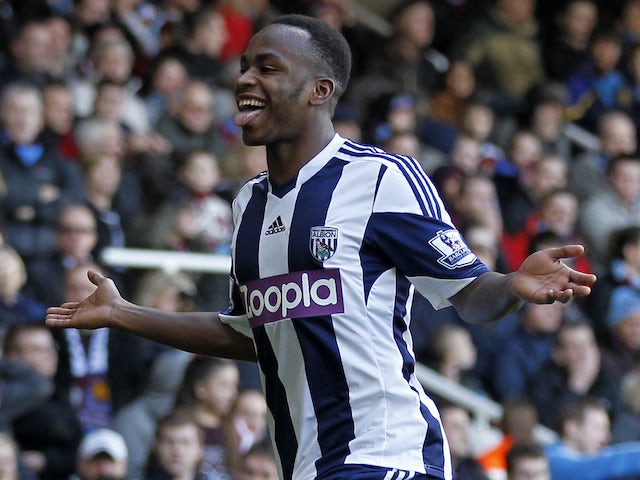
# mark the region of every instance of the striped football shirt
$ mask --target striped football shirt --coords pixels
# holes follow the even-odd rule
[[[487,269],[466,246],[429,178],[415,160],[337,136],[286,184],[273,186],[265,173],[246,183],[234,202],[234,232],[232,248],[232,285],[230,308],[221,314],[221,320],[254,340],[269,412],[269,422],[282,478],[301,480],[320,478],[345,466],[361,464],[429,474],[435,478],[452,479],[449,451],[436,406],[416,379],[409,325],[412,294],[416,287],[437,309],[449,305],[449,298]]]

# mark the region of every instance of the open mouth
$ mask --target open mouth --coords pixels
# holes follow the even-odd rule
[[[237,125],[242,127],[258,116],[263,111],[267,104],[263,101],[255,99],[242,99],[238,101],[238,108],[239,112],[234,118],[234,120]]]

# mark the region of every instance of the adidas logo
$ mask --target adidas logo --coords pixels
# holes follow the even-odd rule
[[[265,232],[265,235],[272,235],[280,232],[285,231],[285,227],[280,216],[278,216],[274,222],[269,226]]]

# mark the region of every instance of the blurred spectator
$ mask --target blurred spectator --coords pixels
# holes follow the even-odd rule
[[[548,202],[547,196],[558,190],[566,187],[568,166],[564,159],[556,155],[544,155],[531,166],[531,173],[527,184],[523,183],[524,179],[516,183],[510,176],[497,176],[495,180],[498,190],[504,192],[500,202],[502,214],[510,227],[505,233],[502,241],[512,270],[517,269],[528,254],[530,237],[538,232],[549,228],[541,219],[546,202],[545,214],[560,213],[573,214],[573,218],[554,216],[548,220],[558,219],[565,223],[554,222],[554,226],[562,229],[556,233],[563,235],[563,239],[569,239],[575,233],[578,211],[577,199],[568,191],[564,197],[560,195]],[[551,209],[560,206],[560,211]]]
[[[632,90],[632,101],[629,112],[634,122],[636,129],[640,128],[640,43],[635,45],[630,49],[626,63],[627,73],[629,77]],[[640,7],[640,3],[638,3],[638,7]]]
[[[440,406],[442,425],[448,441],[452,459],[453,478],[458,478],[472,480],[488,480],[488,478],[482,469],[481,465],[474,459],[472,448],[478,444],[471,439],[471,420],[469,412],[461,407],[451,404],[444,404]]]
[[[631,286],[621,285],[612,289],[607,318],[607,326],[609,327],[611,340],[604,350],[604,356],[611,364],[618,379],[635,368],[640,357],[640,292]]]
[[[539,137],[527,130],[520,130],[513,135],[507,154],[507,161],[496,163],[496,170],[493,178],[497,189],[499,202],[504,221],[505,232],[510,235],[516,235],[524,229],[527,217],[538,207],[541,195],[553,186],[562,186],[566,180],[566,168],[561,161],[547,160],[544,164],[539,163],[542,156],[542,143]],[[539,164],[543,167],[538,169]]]
[[[464,230],[468,224],[473,224],[484,225],[491,228],[496,239],[501,238],[503,230],[503,218],[499,207],[497,191],[491,179],[485,176],[478,174],[474,174],[466,177],[461,181],[459,194],[457,199],[454,203],[453,216],[454,222],[459,229]]]
[[[219,193],[231,203],[238,192],[245,182],[267,171],[266,156],[266,148],[263,146],[248,146],[241,142],[236,142],[229,150],[225,156],[221,158],[222,168],[222,179],[220,184]]]
[[[131,127],[125,116],[126,86],[108,79],[103,79],[98,81],[95,87],[95,95],[93,99],[91,112],[89,116],[113,120],[119,123],[125,132],[131,132]]]
[[[576,157],[569,170],[568,180],[570,189],[574,191],[581,202],[605,190],[608,182],[606,174],[608,161],[613,158],[622,155],[635,155],[637,147],[637,135],[635,126],[630,116],[624,112],[616,110],[604,114],[598,121],[598,131],[599,149],[595,151],[588,151]]]
[[[80,265],[90,263],[95,260],[92,253],[97,241],[96,218],[87,205],[83,203],[75,203],[67,206],[62,210],[56,221],[56,253],[50,256],[31,263],[28,272],[28,280],[24,291],[47,306],[59,305],[64,297],[64,279],[67,271]]]
[[[149,116],[151,126],[155,125],[161,116],[166,112],[176,96],[180,93],[185,86],[189,78],[189,74],[186,65],[176,56],[166,55],[156,59],[155,63],[151,65],[146,79],[148,84],[143,96]]]
[[[204,480],[210,477],[200,474],[199,470],[204,454],[204,442],[202,430],[194,418],[184,412],[177,411],[170,414],[159,421],[155,438],[152,442],[153,449],[144,473],[145,480],[168,480],[172,479],[189,480]]]
[[[44,403],[37,408],[15,419],[12,424],[14,436],[20,447],[22,462],[38,475],[39,480],[56,480],[69,477],[74,471],[76,451],[82,437],[82,429],[74,408],[60,390],[56,388]],[[47,380],[53,382],[58,364],[58,353],[51,331],[43,325],[17,325],[10,329],[4,341],[5,358],[27,365]]]
[[[380,144],[382,148],[391,153],[409,156],[417,160],[422,166],[426,170],[430,169],[434,167],[432,155],[428,153],[427,149],[423,147],[422,143],[415,132],[407,131],[403,132],[393,132],[385,141]]]
[[[279,477],[279,471],[272,445],[269,441],[264,440],[256,444],[243,456],[238,479],[241,480],[277,480]]]
[[[478,88],[491,94],[491,106],[501,115],[514,115],[521,108],[527,91],[544,77],[544,73],[539,36],[539,26],[535,16],[536,0],[497,0],[490,5],[482,15],[475,17],[465,31],[461,33],[454,43],[453,50],[453,59],[466,59],[474,68]]]
[[[10,326],[20,324],[39,324],[43,322],[47,306],[28,294],[23,293],[23,288],[27,280],[27,272],[23,261],[15,249],[7,245],[0,245],[0,338]]]
[[[336,106],[333,118],[334,130],[343,137],[351,139],[355,141],[363,141],[362,123],[363,123],[360,112],[355,108],[345,103],[341,103]]]
[[[481,452],[477,459],[487,476],[492,480],[505,480],[509,471],[509,452],[518,444],[536,444],[534,429],[538,423],[538,414],[535,404],[527,397],[522,397],[514,397],[505,401],[502,405],[503,409],[499,425],[502,435],[501,440],[494,446],[485,452]]]
[[[579,216],[579,230],[583,236],[588,248],[587,252],[590,260],[597,271],[602,270],[606,264],[609,237],[615,230],[628,226],[640,224],[640,158],[635,156],[621,156],[609,160],[607,167],[608,186],[581,205]]]
[[[434,360],[428,365],[437,372],[455,382],[466,387],[479,394],[485,394],[481,380],[474,371],[477,359],[477,349],[468,330],[459,324],[444,324],[436,329],[431,340],[431,350]]]
[[[623,428],[613,429],[612,433],[614,438],[618,438],[622,441],[635,441],[640,440],[640,366],[636,365],[633,370],[623,376],[621,380],[621,387],[624,404],[630,415]]]
[[[622,65],[626,65],[630,60],[629,55],[631,50],[640,43],[640,2],[637,0],[626,0],[619,2],[620,6],[616,21],[616,27],[620,35],[622,47]]]
[[[544,37],[543,59],[546,73],[551,79],[564,82],[582,66],[589,61],[589,43],[594,30],[598,23],[598,6],[595,0],[569,0],[564,2],[554,17],[553,21]]]
[[[97,428],[108,426],[117,410],[137,396],[142,389],[147,373],[146,365],[141,357],[140,340],[134,336],[116,329],[102,328],[94,330],[59,330],[54,332],[59,348],[59,367],[56,376],[56,386],[68,395],[76,410],[85,432]],[[105,273],[97,264],[83,264],[67,271],[64,280],[65,292],[63,301],[80,301],[90,295],[96,288],[87,278],[88,269]]]
[[[618,286],[626,285],[634,289],[640,289],[640,226],[634,225],[615,230],[609,237],[608,260],[606,268],[599,277],[590,295],[586,300],[586,312],[590,317],[598,338],[603,345],[609,344],[611,337],[611,332],[608,326],[609,309],[612,292]]]
[[[478,224],[470,223],[463,231],[463,235],[469,247],[484,264],[491,265],[491,269],[495,271],[506,272],[507,268],[505,262],[504,253],[496,235],[496,230],[491,226],[484,224]]]
[[[133,46],[137,56],[141,57],[142,62],[148,61],[156,56],[160,49],[160,35],[161,29],[166,21],[166,17],[160,8],[154,2],[146,0],[115,0],[113,7],[114,16],[133,40]]]
[[[50,142],[58,151],[63,156],[67,158],[77,158],[78,154],[73,135],[73,131],[76,119],[73,101],[72,93],[70,89],[66,84],[54,82],[45,86],[43,90],[43,103],[44,125],[43,136],[46,142]]]
[[[557,332],[554,349],[550,359],[542,365],[529,382],[528,393],[535,402],[540,416],[540,422],[553,429],[559,411],[563,405],[581,398],[590,397],[599,399],[606,408],[611,419],[615,421],[623,406],[619,381],[619,376],[610,362],[603,361],[601,350],[590,325],[586,322],[570,321],[564,323]]]
[[[39,480],[36,474],[27,469],[19,461],[19,449],[15,441],[9,433],[4,432],[0,432],[0,479],[5,480]]]
[[[445,204],[450,211],[453,212],[461,194],[462,183],[467,176],[473,176],[481,173],[481,166],[480,143],[475,139],[467,135],[459,135],[455,142],[447,164],[441,165],[434,170],[432,176],[433,180],[441,195]]]
[[[415,132],[418,124],[418,113],[416,107],[416,101],[414,97],[408,94],[385,92],[371,101],[366,106],[366,112],[364,120],[364,136],[370,143],[379,144],[383,143],[392,133],[410,131]]]
[[[54,230],[55,220],[63,207],[69,203],[82,200],[84,190],[81,176],[76,167],[59,155],[57,151],[40,141],[43,124],[43,104],[41,95],[38,89],[32,85],[19,83],[10,85],[3,90],[0,108],[2,125],[5,140],[0,157],[0,170],[4,179],[7,194],[0,198],[0,217],[4,217],[3,228],[5,240],[17,250],[27,264],[34,258],[51,255],[55,250],[55,237]]]
[[[231,452],[232,456],[231,463],[235,471],[240,467],[242,456],[246,453],[256,444],[264,440],[268,440],[267,419],[267,406],[265,397],[262,390],[254,388],[245,388],[238,393],[231,415],[230,427],[231,435],[233,439]]]
[[[570,162],[574,155],[572,142],[565,132],[567,121],[564,113],[568,100],[565,85],[553,83],[544,83],[532,88],[527,96],[527,107],[523,113],[521,124],[538,136],[542,143],[542,150],[544,154],[557,155]]]
[[[215,98],[213,90],[200,80],[190,80],[185,87],[181,94],[176,97],[167,114],[160,118],[155,127],[157,132],[170,143],[174,157],[173,162],[174,169],[171,173],[175,174],[175,167],[183,155],[189,151],[198,150],[209,151],[222,156],[226,147],[217,130],[214,115],[214,106]]]
[[[218,358],[197,356],[187,366],[182,384],[177,392],[175,408],[191,413],[204,432],[204,439],[205,451],[200,473],[210,476],[222,476],[231,474],[230,453],[232,439],[226,428],[226,423],[230,421],[230,413],[237,396],[237,390],[239,378],[238,367],[231,361]]]
[[[475,90],[475,78],[473,70],[470,64],[465,61],[461,60],[451,63],[445,75],[443,88],[437,91],[433,96],[430,103],[430,115],[441,121],[449,123],[457,128],[462,128],[464,114]]]
[[[605,112],[617,109],[626,110],[630,109],[632,98],[632,92],[630,83],[618,66],[622,55],[621,41],[617,32],[604,30],[596,32],[591,39],[589,49],[590,56],[589,61],[569,77],[566,82],[569,96],[569,105],[566,111],[569,119],[591,132],[595,132],[599,119]]]
[[[143,391],[131,401],[123,406],[114,416],[111,423],[112,428],[123,436],[129,453],[128,470],[127,477],[133,479],[144,478],[143,474],[156,437],[159,437],[162,427],[158,428],[158,422],[170,413],[173,407],[174,399],[179,386],[182,381],[186,366],[192,357],[189,353],[175,349],[171,349],[159,354],[154,360]]]
[[[199,307],[197,287],[194,275],[184,272],[169,272],[159,269],[150,269],[134,277],[131,282],[134,288],[133,295],[139,305],[171,311],[193,311]],[[144,339],[140,345],[141,355],[144,360],[145,364],[152,364],[157,355],[168,350],[172,352],[173,348]]]
[[[111,2],[98,1],[94,0],[74,0],[67,16],[70,20],[71,26],[71,53],[74,63],[79,69],[87,68],[87,56],[89,51],[91,39],[100,26],[109,24],[111,19]]]
[[[71,75],[75,66],[71,54],[71,25],[70,21],[67,17],[59,15],[53,15],[45,19],[50,32],[51,40],[51,44],[49,49],[51,70],[51,74],[58,82],[63,81]],[[47,3],[52,3],[52,1],[48,0]]]
[[[114,154],[104,153],[100,153],[90,156],[82,156],[81,165],[84,174],[88,203],[97,221],[97,242],[92,253],[99,259],[102,251],[105,247],[124,247],[129,245],[128,239],[131,231],[142,218],[143,202],[140,182],[134,171],[123,164],[123,160]]]
[[[58,78],[59,71],[55,68],[53,50],[54,44],[51,30],[46,19],[39,19],[33,18],[17,26],[17,31],[9,43],[10,57],[0,71],[0,89],[4,89],[8,85],[17,81],[28,82],[41,87],[50,81]]]
[[[498,353],[492,373],[494,397],[499,401],[503,401],[515,396],[526,395],[528,383],[539,369],[551,356],[553,349],[555,335],[562,323],[565,306],[557,303],[549,305],[527,304],[517,313],[520,319],[518,327],[511,338],[502,351]]]
[[[178,179],[182,188],[169,199],[152,219],[147,238],[147,244],[152,248],[224,254],[229,252],[232,230],[232,217],[231,204],[217,195],[216,188],[220,181],[219,165],[216,157],[210,152],[197,150],[188,153],[178,168]]]
[[[182,23],[184,30],[176,45],[162,51],[162,55],[172,55],[177,57],[184,63],[191,78],[205,83],[209,88],[213,89],[224,85],[224,71],[225,63],[222,58],[222,50],[230,34],[227,30],[224,17],[216,8],[211,6],[202,9],[192,14],[187,15]]]
[[[126,476],[128,457],[127,447],[121,435],[110,429],[102,428],[87,433],[83,438],[78,450],[76,465],[76,473],[70,480],[100,480],[104,479],[115,480],[125,480]]]
[[[578,400],[563,407],[558,421],[560,440],[546,447],[545,451],[549,461],[552,478],[570,478],[577,475],[582,480],[608,480],[625,476],[631,476],[640,474],[640,464],[637,460],[640,453],[640,442],[630,442],[608,446],[611,437],[610,422],[606,409],[596,400],[587,398]]]
[[[130,43],[124,38],[109,38],[101,41],[96,41],[90,53],[91,65],[91,70],[85,77],[77,78],[71,84],[77,114],[82,117],[90,115],[94,104],[97,87],[100,81],[107,80],[123,86],[126,94],[123,114],[126,123],[134,132],[141,133],[147,132],[150,127],[148,115],[144,103],[140,97],[138,92],[141,86],[141,82],[139,78],[132,75],[134,60],[134,54]]]
[[[370,54],[363,67],[363,71],[353,79],[345,97],[357,107],[362,109],[374,99],[385,93],[400,92],[409,94],[417,100],[417,110],[422,115],[427,114],[427,99],[434,90],[439,78],[448,66],[448,59],[433,49],[432,45],[435,27],[435,14],[432,4],[426,0],[405,0],[396,3],[389,15],[389,19],[393,32],[390,37],[381,41],[381,47]]]
[[[105,118],[84,118],[79,120],[74,128],[73,135],[77,150],[78,160],[85,158],[90,158],[97,155],[108,154],[114,155],[120,158],[124,157],[126,152],[125,138],[125,133],[120,124],[116,121]]]
[[[26,414],[35,411],[47,401],[53,390],[53,383],[25,364],[0,356],[0,382],[2,386],[2,402],[0,406],[0,432],[6,432],[11,433],[13,421]]]
[[[252,1],[238,0],[223,0],[218,2],[217,1],[215,6],[223,17],[227,34],[220,56],[221,60],[226,63],[238,59],[244,52],[252,36],[255,31],[256,23],[266,19],[270,15],[269,6],[270,2],[263,0]]]
[[[470,136],[480,143],[481,170],[484,173],[493,175],[497,164],[506,160],[506,156],[502,147],[498,145],[499,140],[496,123],[496,116],[494,112],[487,103],[481,100],[473,100],[468,103],[463,113],[461,131],[465,134]]]
[[[513,237],[504,237],[502,245],[508,258],[512,269],[517,268],[531,251],[531,247],[536,236],[548,233],[556,236],[559,244],[567,244],[572,243],[585,244],[577,228],[578,212],[578,203],[577,198],[570,190],[563,188],[555,188],[543,195],[540,202],[539,208],[528,217],[525,228],[520,235]],[[573,264],[582,271],[593,271],[585,253],[573,260]]]
[[[548,460],[542,447],[536,444],[515,444],[509,451],[506,456],[507,474],[507,480],[551,480],[551,474]]]

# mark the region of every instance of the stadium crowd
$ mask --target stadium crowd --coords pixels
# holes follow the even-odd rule
[[[432,179],[471,250],[491,268],[504,273],[516,270],[530,251],[571,242],[585,245],[586,253],[575,260],[576,268],[599,275],[591,296],[567,304],[527,305],[497,323],[481,326],[463,323],[452,308],[436,310],[420,295],[413,302],[412,330],[416,360],[504,406],[499,444],[473,437],[469,412],[438,398],[458,480],[589,479],[640,478],[640,153],[636,137],[640,126],[640,0],[391,0],[384,11],[389,31],[375,30],[358,19],[352,0],[0,0],[0,371],[0,480],[277,479],[276,461],[266,439],[267,411],[255,364],[192,355],[114,330],[50,330],[42,324],[46,307],[85,298],[93,287],[85,275],[90,268],[112,277],[123,294],[142,305],[170,310],[221,310],[227,303],[228,279],[218,275],[130,269],[102,264],[101,250],[109,246],[227,254],[232,234],[231,201],[242,184],[267,168],[264,147],[246,147],[233,120],[236,110],[233,87],[240,57],[253,33],[281,13],[302,13],[321,18],[347,37],[354,57],[351,81],[334,114],[335,129],[343,136],[417,159]],[[532,432],[538,421],[557,432],[558,442],[542,446]]]

